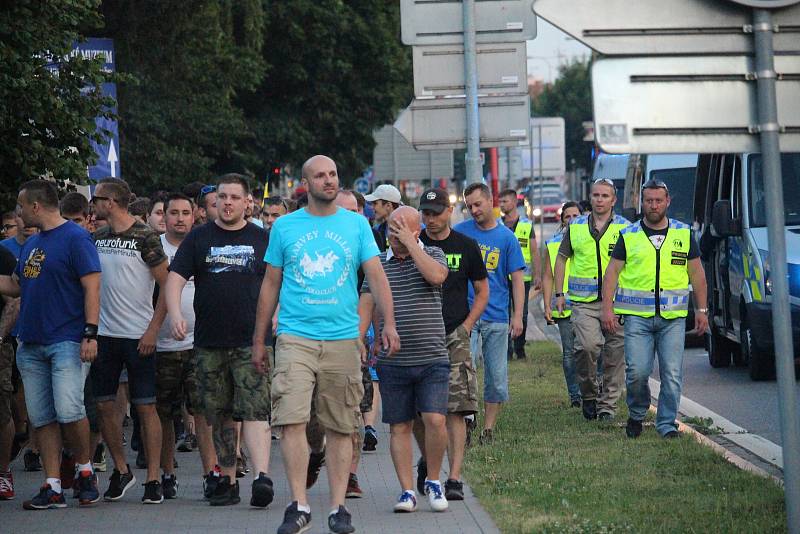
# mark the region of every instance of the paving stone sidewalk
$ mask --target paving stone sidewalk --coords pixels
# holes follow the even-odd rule
[[[197,452],[175,454],[180,465],[177,471],[179,485],[178,499],[167,501],[160,505],[143,505],[141,501],[145,470],[134,469],[138,482],[126,495],[123,500],[113,503],[100,502],[90,507],[78,507],[76,500],[68,499],[68,509],[29,511],[22,510],[22,501],[31,498],[43,480],[43,472],[28,473],[23,471],[21,455],[12,465],[17,497],[11,501],[0,501],[0,532],[10,533],[101,532],[146,534],[150,533],[241,532],[275,533],[282,520],[284,507],[288,504],[289,495],[278,441],[272,441],[270,474],[275,484],[276,498],[266,511],[249,507],[251,476],[240,479],[242,503],[236,506],[211,508],[202,498],[201,463]],[[358,474],[364,497],[360,499],[346,499],[357,532],[380,533],[415,532],[426,533],[498,533],[498,529],[473,495],[471,489],[465,485],[465,501],[451,502],[449,510],[443,513],[431,513],[425,497],[420,498],[417,512],[413,514],[394,514],[391,509],[400,491],[388,449],[388,427],[380,424],[378,452],[363,455]],[[312,533],[327,533],[328,496],[326,471],[323,467],[319,481],[309,492],[312,515]],[[109,472],[99,473],[101,493],[106,490],[112,462],[109,457]],[[134,464],[135,453],[130,452],[130,464]]]

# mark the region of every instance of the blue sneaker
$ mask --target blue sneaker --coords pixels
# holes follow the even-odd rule
[[[100,500],[100,496],[97,479],[97,475],[89,471],[81,471],[79,474],[77,483],[74,487],[78,488],[79,494],[79,504],[83,506],[96,503]]]
[[[447,510],[448,506],[448,502],[443,493],[442,488],[440,483],[434,482],[429,480],[425,480],[425,492],[428,496],[429,504],[434,512],[439,512]]]
[[[397,502],[394,506],[394,512],[399,513],[410,513],[416,511],[417,501],[414,493],[410,491],[404,491],[399,498]]]
[[[40,488],[40,492],[31,499],[23,503],[23,508],[27,510],[42,510],[52,508],[64,508],[67,506],[63,492],[58,493],[53,490],[49,484],[46,484]]]

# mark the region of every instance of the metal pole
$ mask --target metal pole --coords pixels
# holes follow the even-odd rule
[[[775,346],[775,360],[779,393],[778,399],[782,438],[785,496],[788,532],[800,534],[800,428],[798,424],[797,399],[795,387],[794,354],[792,337],[785,236],[784,232],[785,224],[776,94],[776,75],[774,67],[773,26],[771,12],[764,9],[753,9],[753,22],[755,53],[755,69],[757,76],[757,96],[762,166],[765,193],[772,289],[772,316]]]
[[[466,154],[466,180],[467,184],[482,182],[482,171],[480,159],[480,137],[478,99],[477,67],[476,58],[475,0],[463,0],[464,57],[467,136],[466,143],[467,147]]]
[[[539,170],[539,207],[541,214],[540,213],[539,230],[539,236],[537,243],[541,246],[543,243],[543,222],[544,218],[543,203],[543,184],[544,180],[543,173],[543,148],[542,125],[540,122],[538,125],[538,144],[539,160],[538,164]]]

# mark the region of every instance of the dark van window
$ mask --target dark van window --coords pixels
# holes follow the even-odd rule
[[[784,213],[786,225],[800,225],[800,153],[786,153],[781,155],[782,177],[783,181]],[[766,226],[766,211],[765,188],[762,171],[761,154],[756,154],[749,158],[748,167],[750,179],[749,184],[750,227],[761,227]]]
[[[696,167],[686,167],[688,168],[662,169],[651,171],[648,179],[655,179],[663,181],[667,186],[669,190],[671,201],[667,216],[690,225],[694,222],[693,208]]]

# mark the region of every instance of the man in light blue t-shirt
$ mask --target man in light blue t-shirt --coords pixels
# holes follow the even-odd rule
[[[476,240],[481,250],[488,274],[489,288],[489,301],[480,319],[473,327],[471,337],[471,352],[474,359],[480,342],[485,365],[484,380],[484,393],[485,413],[484,428],[480,436],[480,443],[492,443],[493,430],[502,403],[509,401],[507,356],[509,325],[508,305],[509,301],[508,277],[511,276],[514,304],[510,327],[512,338],[523,335],[522,320],[524,293],[524,275],[525,263],[518,241],[513,232],[498,223],[494,217],[491,192],[485,184],[477,183],[467,187],[464,194],[466,204],[473,218],[456,225],[454,229]],[[470,284],[469,301],[471,307],[474,299],[474,291]]]
[[[326,433],[326,460],[331,498],[328,526],[332,532],[352,532],[351,517],[344,504],[352,450],[351,434],[359,428],[358,409],[363,393],[360,358],[365,361],[366,352],[358,334],[358,305],[357,277],[359,266],[363,269],[384,321],[381,337],[385,348],[392,354],[399,349],[390,288],[378,258],[379,251],[366,218],[337,207],[335,201],[339,188],[336,165],[329,157],[318,155],[309,159],[302,167],[302,179],[308,191],[308,206],[278,219],[272,226],[269,245],[265,257],[267,272],[260,291],[253,342],[253,362],[261,372],[266,372],[265,343],[266,330],[280,298],[280,307],[272,384],[272,425],[282,430],[281,447],[292,497],[279,532],[297,532],[312,520],[306,493],[306,478],[309,455],[305,429],[309,420],[313,395],[318,418]]]

